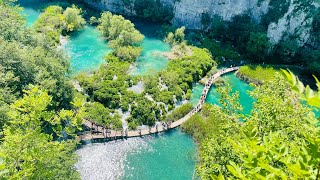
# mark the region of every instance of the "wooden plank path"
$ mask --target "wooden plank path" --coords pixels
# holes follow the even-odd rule
[[[204,88],[200,99],[196,107],[192,110],[186,115],[182,118],[168,125],[156,125],[156,127],[145,129],[132,131],[124,130],[121,131],[109,130],[101,126],[97,125],[93,122],[86,120],[84,121],[84,125],[97,133],[93,133],[87,134],[85,134],[79,136],[80,140],[101,139],[114,139],[123,138],[136,137],[148,135],[166,131],[175,128],[179,126],[185,122],[189,119],[196,113],[200,111],[204,104],[208,93],[215,79],[216,79],[224,74],[238,70],[241,67],[237,66],[239,67],[234,67],[223,69],[212,75],[208,81],[205,85],[205,88]]]

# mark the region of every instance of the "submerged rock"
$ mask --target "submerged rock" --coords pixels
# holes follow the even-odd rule
[[[129,88],[127,89],[131,91],[132,91],[137,94],[141,94],[144,90],[144,82],[141,81],[139,82],[135,85]]]

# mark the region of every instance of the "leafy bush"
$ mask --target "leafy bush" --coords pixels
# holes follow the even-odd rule
[[[81,17],[82,11],[82,10],[78,8],[74,5],[73,4],[72,8],[68,7],[63,13],[64,18],[66,23],[66,30],[67,32],[79,30],[79,29],[83,28],[84,24],[86,24],[86,21]]]
[[[52,45],[56,45],[60,43],[60,36],[62,33],[66,33],[82,29],[86,22],[82,17],[81,14],[82,13],[81,9],[80,9],[73,5],[72,8],[68,7],[64,12],[63,8],[59,6],[51,6],[47,7],[37,20],[34,27],[36,31],[41,33],[45,35],[49,39],[49,43]]]
[[[103,36],[109,40],[109,46],[114,49],[114,54],[122,60],[133,62],[141,54],[141,50],[140,46],[142,41],[144,37],[139,31],[135,29],[134,24],[127,20],[121,15],[114,15],[109,12],[104,12],[98,20],[96,20],[98,24],[97,28],[99,29]],[[90,19],[95,22],[94,18]]]
[[[190,103],[186,103],[175,109],[169,114],[166,117],[165,121],[168,122],[173,122],[178,120],[182,118],[190,112],[193,108],[192,104]]]
[[[139,47],[128,46],[124,47],[118,47],[114,52],[115,56],[116,56],[120,59],[124,61],[133,62],[139,57],[142,51],[143,50]]]
[[[305,106],[291,90],[281,76],[277,75],[268,82],[256,87],[251,96],[256,99],[250,116],[239,114],[238,108],[227,108],[230,107],[237,107],[238,98],[231,98],[234,96],[224,90],[226,96],[222,96],[222,101],[227,102],[222,108],[214,106],[205,106],[201,113],[196,115],[183,125],[183,128],[194,136],[200,144],[200,160],[196,170],[201,179],[219,178],[223,180],[223,177],[228,178],[251,179],[264,178],[281,178],[288,179],[307,178],[316,179],[318,169],[320,149],[319,127],[314,126],[318,121],[309,107]],[[240,118],[243,118],[244,123],[239,123]],[[292,82],[297,82],[295,78],[291,78]],[[292,77],[288,72],[287,77]]]
[[[253,66],[242,66],[237,72],[237,76],[246,81],[249,82],[256,84],[261,84],[265,82],[271,81],[274,76],[278,70],[275,69],[271,66],[263,66],[259,65],[257,66],[251,65]]]
[[[160,0],[134,0],[134,10],[135,10],[138,17],[146,18],[147,19],[156,22],[170,22],[174,15],[173,13],[174,11],[172,6],[166,5],[166,6],[162,4]],[[128,0],[124,0],[126,1]]]
[[[184,32],[186,28],[183,25],[183,27],[176,29],[176,31],[174,33],[170,32],[164,40],[164,41],[172,46],[180,44],[185,41],[185,34]]]

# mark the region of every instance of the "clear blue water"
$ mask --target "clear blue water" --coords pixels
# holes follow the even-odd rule
[[[85,28],[77,32],[72,33],[67,42],[65,48],[71,58],[71,69],[73,73],[84,71],[88,71],[93,70],[99,67],[104,61],[103,57],[107,54],[112,51],[108,46],[106,41],[102,37],[96,28],[91,26],[86,26]]]
[[[243,81],[238,78],[232,73],[222,76],[222,77],[226,82],[230,84],[233,90],[234,91],[238,91],[240,95],[240,103],[243,107],[243,113],[245,114],[249,114],[252,108],[253,103],[254,99],[249,96],[248,91],[252,91],[254,87],[252,87]],[[206,103],[219,105],[219,101],[220,97],[218,92],[216,91],[216,87],[212,86],[210,90],[206,99]],[[192,91],[191,102],[194,106],[197,104],[201,96],[204,86],[200,84],[197,84],[193,89]]]
[[[25,17],[27,26],[30,27],[32,26],[39,16],[40,15],[40,11],[30,8],[24,8],[24,11],[22,13],[23,16]]]
[[[154,138],[147,140],[148,150],[144,151],[132,151],[127,154],[126,163],[122,179],[131,179],[133,180],[148,179],[152,180],[165,179],[184,180],[192,178],[194,172],[196,159],[196,146],[191,137],[183,133],[179,130],[174,130],[167,132],[160,135],[155,135]]]
[[[80,158],[75,166],[81,174],[82,179],[94,180],[107,179],[144,180],[144,179],[151,180],[165,179],[182,180],[192,179],[195,170],[196,154],[196,146],[191,137],[183,133],[179,129],[175,129],[168,132],[157,135],[151,135],[142,137],[132,138],[121,140],[112,141],[104,143],[90,143],[77,150],[77,153]]]
[[[162,41],[162,40],[156,38],[145,36],[145,38],[142,43],[143,51],[141,55],[137,60],[136,62],[136,66],[131,73],[134,75],[139,75],[152,74],[159,71],[164,69],[167,67],[168,61],[166,58],[161,55],[161,53],[165,52],[170,51],[170,46]]]

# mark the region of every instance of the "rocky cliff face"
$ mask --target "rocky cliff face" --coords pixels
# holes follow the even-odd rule
[[[263,2],[258,5],[257,0],[182,0],[174,4],[174,16],[173,21],[172,19],[173,24],[180,26],[184,25],[189,28],[194,29],[202,29],[202,14],[208,14],[210,18],[215,15],[221,16],[223,20],[227,21],[231,21],[234,16],[243,14],[247,12],[250,13],[255,20],[259,21],[262,15],[266,13],[268,8],[268,1]]]
[[[264,1],[258,4],[258,0],[159,0],[163,5],[173,7],[173,12],[174,16],[172,20],[172,23],[178,26],[185,26],[190,29],[201,29],[202,27],[201,18],[202,20],[202,14],[208,14],[209,16],[218,15],[222,17],[226,21],[230,21],[234,16],[239,15],[249,12],[255,20],[259,21],[262,15],[266,13],[268,9],[269,0]],[[84,0],[85,2],[93,7],[103,10],[110,11],[114,13],[122,14],[130,16],[134,16],[136,14],[134,8],[134,0]]]
[[[268,38],[272,44],[277,44],[280,40],[284,39],[293,38],[294,35],[296,40],[299,46],[303,45],[310,39],[311,31],[313,31],[312,26],[313,22],[316,17],[315,16],[319,10],[319,4],[314,1],[304,1],[290,0],[290,4],[287,12],[275,22],[270,23],[268,27]]]
[[[282,39],[295,37],[300,47],[310,40],[310,33],[312,30],[312,25],[314,18],[314,14],[319,11],[319,2],[316,0],[159,0],[163,5],[172,8],[173,14],[173,19],[170,21],[177,26],[185,26],[190,29],[202,29],[203,27],[202,21],[205,14],[209,18],[216,15],[220,16],[225,21],[232,21],[233,17],[247,13],[258,23],[259,23],[262,17],[267,14],[270,8],[277,9],[277,4],[285,3],[289,3],[289,7],[275,20],[269,24],[267,32],[269,40],[273,44],[277,44]],[[132,16],[136,16],[135,3],[136,0],[83,0],[88,4],[98,9],[110,11],[114,13]]]

